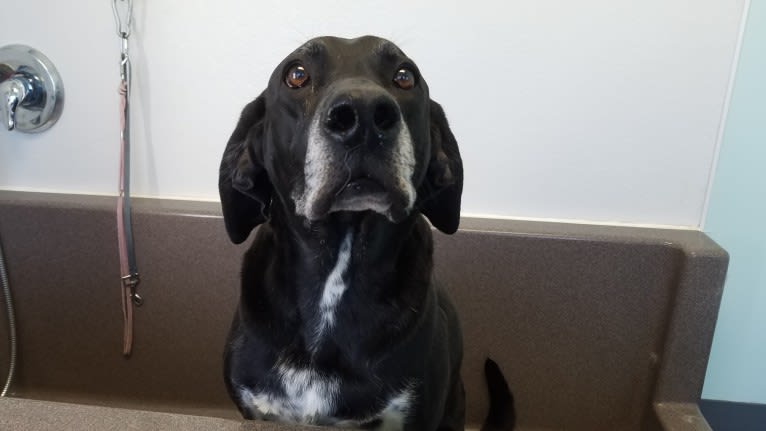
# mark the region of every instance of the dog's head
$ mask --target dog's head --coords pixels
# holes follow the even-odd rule
[[[220,169],[219,188],[227,232],[234,243],[241,243],[257,225],[268,220],[275,204],[310,222],[320,222],[339,212],[371,211],[383,215],[392,223],[400,222],[417,211],[423,213],[435,227],[446,233],[453,233],[458,228],[463,176],[458,146],[440,106],[430,99],[427,85],[413,61],[390,41],[367,36],[355,39],[324,37],[311,40],[292,53],[276,68],[265,91],[245,108],[226,147]]]

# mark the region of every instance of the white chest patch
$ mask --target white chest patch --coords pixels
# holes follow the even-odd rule
[[[383,431],[398,431],[403,429],[408,415],[411,409],[413,402],[413,392],[409,389],[407,389],[402,391],[396,396],[391,399],[380,414],[381,424],[376,430]]]
[[[347,287],[343,277],[347,270],[350,262],[353,237],[350,230],[345,236],[339,249],[337,261],[327,278],[323,287],[322,293],[319,304],[319,321],[315,330],[315,334],[311,347],[315,352],[320,343],[325,332],[334,326],[336,309]]]
[[[285,396],[265,393],[256,394],[246,389],[241,390],[242,399],[247,403],[251,403],[258,413],[257,417],[274,418],[281,421],[310,424],[323,422],[323,418],[329,418],[334,411],[339,385],[338,379],[321,376],[311,369],[299,369],[282,365],[277,370]]]
[[[256,417],[290,423],[330,425],[341,428],[356,428],[378,420],[378,424],[374,429],[378,431],[399,431],[403,430],[412,407],[414,394],[411,388],[400,391],[393,396],[379,413],[362,420],[339,419],[332,416],[337,402],[340,383],[336,378],[325,378],[308,369],[298,369],[280,366],[278,372],[281,378],[285,395],[281,396],[263,393],[254,393],[244,388],[239,391],[243,401],[253,406],[257,412]]]

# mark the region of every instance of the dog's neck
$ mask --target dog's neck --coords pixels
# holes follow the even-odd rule
[[[377,350],[384,347],[384,340],[396,340],[398,336],[385,334],[404,331],[413,323],[424,303],[431,280],[433,245],[429,223],[417,213],[396,225],[378,214],[366,213],[337,213],[322,222],[314,223],[281,214],[272,218],[259,234],[250,257],[260,262],[252,268],[259,268],[260,286],[254,291],[244,290],[243,295],[253,295],[253,302],[264,301],[263,295],[272,296],[268,301],[276,305],[269,316],[272,320],[283,322],[286,333],[301,335],[297,347],[315,359],[325,357],[328,348]],[[342,339],[348,337],[361,345],[342,347],[339,341],[328,342],[343,327]],[[353,319],[362,319],[367,323],[361,328]],[[369,333],[356,331],[372,331],[378,335],[369,339]]]
[[[331,214],[326,220],[310,222],[298,217],[276,217],[271,220],[286,220],[281,223],[271,221],[271,227],[285,254],[281,260],[290,267],[283,269],[304,279],[325,280],[347,260],[348,272],[343,278],[349,281],[363,279],[374,275],[379,282],[395,276],[397,271],[401,270],[403,253],[407,255],[413,252],[410,248],[417,247],[417,255],[428,256],[430,273],[430,260],[432,252],[432,240],[427,222],[418,214],[414,214],[399,223],[392,223],[380,214],[368,212],[342,212]],[[307,283],[297,280],[304,287]]]

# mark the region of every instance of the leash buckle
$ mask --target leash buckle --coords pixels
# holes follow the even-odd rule
[[[136,288],[140,282],[140,277],[137,272],[121,277],[124,287],[130,291],[130,297],[134,305],[139,307],[143,304],[143,300],[141,296],[136,292]]]

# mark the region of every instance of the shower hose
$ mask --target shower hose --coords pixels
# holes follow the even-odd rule
[[[8,393],[10,387],[15,373],[17,354],[17,346],[15,320],[15,315],[8,278],[6,270],[4,257],[2,247],[2,242],[0,239],[0,283],[2,286],[2,290],[6,305],[9,330],[10,354],[8,374],[0,396],[5,397]]]

